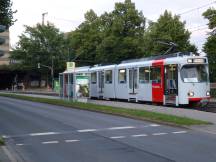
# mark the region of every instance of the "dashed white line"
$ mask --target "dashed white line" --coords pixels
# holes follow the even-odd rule
[[[86,132],[93,132],[98,130],[96,129],[85,129],[81,130],[77,130],[77,132],[83,133]]]
[[[175,134],[180,134],[187,133],[187,131],[178,131],[174,132],[171,133]]]
[[[133,129],[137,127],[131,126],[124,126],[122,127],[111,127],[106,129],[109,130],[118,130],[129,129]]]
[[[15,144],[18,146],[23,146],[25,144]]]
[[[151,135],[156,136],[169,134],[167,133],[154,133]]]
[[[159,127],[161,125],[155,124],[151,124],[148,126],[155,127]]]
[[[5,138],[9,138],[9,136],[3,135],[2,138],[7,139]]]
[[[109,138],[113,139],[121,139],[126,137],[124,136],[114,136]]]
[[[77,130],[75,131],[81,133],[88,132],[102,131],[111,130],[117,130],[132,129],[140,128],[153,127],[157,127],[161,125],[155,124],[148,124],[150,125],[140,126],[127,126],[111,127],[107,128],[93,129],[85,129]],[[37,133],[31,133],[22,135],[12,136],[3,135],[2,137],[6,139],[7,138],[11,138],[21,136],[41,136],[52,135],[63,134],[66,132],[41,132]]]
[[[33,136],[39,136],[52,135],[59,134],[59,132],[45,132],[41,133],[31,133],[28,135]]]
[[[56,144],[60,142],[58,141],[45,141],[47,142],[42,142],[42,144]]]
[[[79,142],[81,140],[65,140],[66,143]]]
[[[139,134],[135,135],[131,135],[131,137],[145,137],[149,135],[146,134]]]

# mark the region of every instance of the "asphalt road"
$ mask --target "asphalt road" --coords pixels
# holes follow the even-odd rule
[[[169,162],[173,161],[186,162],[216,162],[216,135],[199,132],[192,130],[161,125],[154,123],[146,122],[120,117],[92,112],[66,108],[59,106],[55,106],[51,105],[0,97],[0,134],[3,135],[13,152],[19,155],[25,162]]]

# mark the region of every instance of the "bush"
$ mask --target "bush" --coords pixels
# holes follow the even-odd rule
[[[5,144],[4,140],[0,137],[0,146],[5,145]]]
[[[216,89],[211,89],[210,93],[211,91],[211,97],[216,98]]]

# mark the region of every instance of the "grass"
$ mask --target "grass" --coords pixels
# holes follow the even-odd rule
[[[3,139],[3,138],[0,137],[0,146],[6,145],[5,144],[5,143]]]
[[[115,115],[132,118],[135,119],[143,120],[152,121],[165,124],[181,126],[201,125],[206,124],[212,124],[206,121],[198,120],[185,117],[181,117],[154,112],[151,112],[143,110],[126,109],[124,108],[115,107],[100,105],[93,104],[89,103],[85,103],[69,101],[58,99],[37,98],[35,97],[24,96],[12,94],[8,94],[0,93],[0,96],[8,97],[25,100],[36,102],[45,103],[55,105],[64,106],[66,107],[79,109],[104,113],[109,114]]]

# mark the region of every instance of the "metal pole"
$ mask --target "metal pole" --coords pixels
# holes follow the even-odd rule
[[[67,88],[68,96],[68,100],[70,100],[70,86],[71,88],[70,83],[70,76],[71,78],[70,73],[67,73],[68,77],[68,84]]]
[[[53,68],[54,64],[53,56],[52,55],[52,60],[51,73],[52,87],[52,91],[54,88],[54,66]]]
[[[65,99],[65,76],[63,72],[63,80],[62,78],[63,82],[63,99]]]
[[[47,16],[48,12],[47,12],[43,13],[42,14],[42,25],[44,25],[44,18],[46,14]]]

